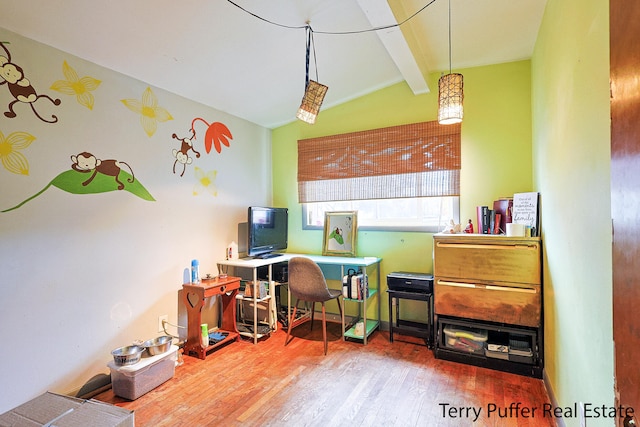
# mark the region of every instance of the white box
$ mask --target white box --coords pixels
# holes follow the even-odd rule
[[[170,379],[174,376],[178,349],[177,345],[172,345],[167,352],[154,356],[141,358],[139,362],[135,364],[126,366],[118,366],[112,361],[108,363],[111,373],[112,388],[115,395],[131,400],[134,400],[152,390]]]
[[[0,415],[0,426],[11,426],[32,427],[48,425],[59,427],[134,427],[134,415],[133,411],[95,400],[86,400],[47,392],[5,413]]]

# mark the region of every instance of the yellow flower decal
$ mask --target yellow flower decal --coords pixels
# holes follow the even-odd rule
[[[199,167],[195,167],[195,175],[198,181],[194,187],[193,194],[195,196],[200,194],[205,191],[213,195],[213,196],[217,196],[217,189],[215,185],[215,180],[217,175],[217,171],[213,170],[206,173]]]
[[[94,97],[91,91],[95,90],[100,85],[101,81],[87,76],[79,78],[75,70],[64,60],[63,67],[63,74],[67,80],[57,80],[50,88],[66,95],[75,95],[78,103],[92,110],[94,105]]]
[[[134,112],[140,114],[140,120],[143,128],[149,137],[153,136],[153,135],[157,129],[157,121],[163,122],[174,119],[167,110],[159,106],[157,99],[150,87],[147,87],[142,96],[142,100],[130,99],[121,100],[125,106]]]
[[[11,133],[6,139],[1,131],[0,134],[0,160],[4,168],[8,171],[16,174],[27,175],[29,174],[29,165],[25,156],[17,150],[27,148],[36,138],[25,132],[17,132]]]

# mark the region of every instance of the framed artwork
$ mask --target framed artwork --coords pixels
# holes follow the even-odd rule
[[[322,255],[348,256],[356,257],[357,227],[357,211],[339,211],[335,212],[325,212],[323,243]]]

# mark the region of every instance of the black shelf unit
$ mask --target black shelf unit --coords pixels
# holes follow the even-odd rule
[[[542,332],[539,328],[533,328],[459,318],[447,316],[437,316],[436,323],[437,332],[435,354],[437,358],[516,374],[538,378],[542,378],[543,371]],[[448,346],[446,341],[447,337],[444,331],[447,325],[458,327],[487,331],[487,339],[484,353],[467,352]],[[507,360],[486,355],[486,344],[508,344],[511,338],[530,343],[532,353],[531,357],[524,357],[520,355],[509,355]]]
[[[434,327],[433,322],[433,292],[418,292],[400,291],[389,289],[387,291],[389,302],[389,338],[390,342],[394,342],[394,333],[410,335],[423,338],[428,348],[433,349],[434,345],[433,331]],[[426,323],[406,320],[402,319],[400,313],[400,299],[426,302]],[[394,316],[393,306],[396,307]]]

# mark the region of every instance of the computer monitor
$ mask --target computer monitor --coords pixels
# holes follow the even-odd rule
[[[263,207],[253,206],[248,208],[248,217],[247,232],[248,236],[247,249],[247,255],[256,258],[267,258],[280,255],[275,252],[287,249],[288,239],[288,208]]]

